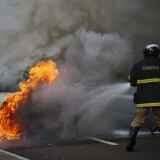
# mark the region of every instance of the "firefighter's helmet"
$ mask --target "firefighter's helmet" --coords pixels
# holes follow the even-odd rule
[[[157,44],[150,44],[146,46],[144,50],[144,56],[147,57],[152,57],[150,56],[154,57],[158,57],[160,54],[160,46]]]

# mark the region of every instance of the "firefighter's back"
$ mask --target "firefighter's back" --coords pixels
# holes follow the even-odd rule
[[[136,91],[135,99],[136,103],[142,106],[146,105],[146,107],[152,103],[155,103],[152,105],[156,105],[160,106],[160,59],[152,57],[153,58],[146,58],[137,64],[135,65],[136,73],[137,92]]]

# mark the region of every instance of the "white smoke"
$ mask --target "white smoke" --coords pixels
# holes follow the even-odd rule
[[[123,124],[123,113],[128,113],[126,106],[131,104],[126,99],[124,100],[118,98],[124,91],[125,86],[116,84],[119,82],[125,81],[128,74],[128,70],[133,60],[137,54],[132,52],[132,45],[133,41],[135,47],[145,43],[148,39],[155,40],[159,38],[159,16],[159,9],[157,3],[142,0],[138,1],[124,0],[120,2],[113,0],[44,0],[0,0],[0,90],[15,90],[19,81],[24,78],[24,72],[34,63],[42,58],[51,57],[56,60],[60,70],[60,74],[59,78],[52,88],[45,87],[38,91],[33,96],[33,102],[36,109],[32,108],[32,112],[42,111],[43,115],[38,120],[39,124],[43,124],[44,128],[58,128],[63,125],[61,129],[66,136],[73,133],[74,127],[74,123],[78,126],[79,134],[86,134],[91,132],[95,134],[106,133],[115,126],[115,121],[122,120]],[[50,113],[57,113],[58,117],[54,121],[53,116],[47,115],[48,109]],[[119,100],[119,104],[115,103]],[[152,12],[153,10],[158,12]]]
[[[144,44],[149,39],[155,42],[159,37],[159,16],[158,18],[159,9],[155,3],[151,1],[147,2],[143,0],[138,1],[138,0],[133,1],[129,0],[122,0],[122,2],[118,2],[114,0],[68,0],[66,4],[66,0],[26,0],[0,0],[0,69],[0,86],[1,90],[12,89],[21,78],[21,73],[31,64],[41,57],[47,56],[46,51],[50,47],[52,48],[53,44],[60,40],[73,34],[81,28],[85,28],[87,30],[92,30],[103,33],[108,33],[117,32],[131,39],[136,45]],[[138,49],[141,50],[142,46]]]
[[[41,117],[39,122],[45,128],[49,130],[60,128],[63,137],[72,137],[93,134],[91,135],[100,134],[111,134],[113,129],[115,129],[114,123],[115,119],[111,119],[113,115],[119,113],[125,108],[118,106],[117,111],[114,113],[110,107],[114,107],[110,104],[129,90],[129,85],[123,82],[118,81],[124,81],[124,71],[128,71],[128,66],[132,60],[130,43],[117,34],[100,34],[93,32],[87,32],[84,30],[79,30],[73,37],[73,39],[64,54],[63,59],[59,65],[60,75],[53,87],[47,88],[46,86],[33,94],[32,102],[35,109],[31,111],[36,114],[37,107]],[[105,117],[100,117],[104,112],[106,113]],[[33,126],[38,124],[32,123]],[[49,109],[49,113],[45,113],[48,111]],[[115,118],[119,120],[119,117]]]

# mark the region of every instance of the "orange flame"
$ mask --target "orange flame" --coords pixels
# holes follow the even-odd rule
[[[48,85],[52,84],[57,77],[58,76],[58,72],[56,64],[51,60],[44,60],[39,62],[30,69],[28,79],[24,81],[19,84],[19,91],[16,92],[9,95],[5,101],[4,101],[0,107],[0,140],[5,140],[3,139],[9,140],[13,140],[18,139],[21,137],[24,130],[23,125],[18,114],[18,111],[22,105],[23,106],[26,103],[31,95],[31,93],[37,89],[39,87],[44,84],[48,84]]]

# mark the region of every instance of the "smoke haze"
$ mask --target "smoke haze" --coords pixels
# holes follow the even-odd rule
[[[159,15],[159,8],[160,2],[147,0],[121,0],[121,2],[116,0],[75,0],[52,0],[0,0],[0,87],[1,91],[16,90],[18,82],[25,78],[25,73],[32,64],[42,58],[51,57],[56,60],[60,71],[60,77],[52,88],[45,87],[33,94],[33,102],[35,108],[31,109],[33,113],[37,114],[35,109],[39,106],[40,113],[40,118],[33,124],[33,128],[41,124],[46,128],[53,129],[63,125],[62,130],[62,136],[75,134],[73,124],[78,125],[79,134],[105,134],[115,127],[117,127],[116,123],[119,119],[123,125],[127,127],[126,119],[130,116],[128,107],[132,106],[131,101],[125,98],[125,88],[123,83],[127,78],[129,68],[135,61],[141,57],[141,50],[146,43],[154,42],[158,42],[159,38],[159,28],[160,24]],[[54,120],[51,115],[49,117],[47,109],[52,113],[57,113],[59,116]],[[123,92],[124,98],[119,98],[122,94]],[[117,101],[121,103],[116,104]]]
[[[99,0],[101,1],[93,0],[70,0],[66,2],[65,0],[46,0],[45,2],[42,0],[13,0],[12,2],[8,0],[0,0],[0,43],[1,69],[0,73],[1,77],[0,83],[3,90],[7,88],[13,88],[12,84],[16,84],[20,76],[19,72],[22,72],[31,64],[40,57],[46,55],[47,57],[46,49],[52,46],[58,41],[72,35],[81,28],[85,28],[87,30],[102,33],[118,33],[125,38],[130,39],[132,44],[135,48],[135,52],[133,52],[135,58],[140,57],[137,53],[141,51],[143,45],[149,42],[154,41],[154,42],[158,41],[159,35],[159,25],[160,25],[158,16],[159,14],[159,2],[146,0],[135,1],[129,0],[122,0],[121,2],[114,0]]]

